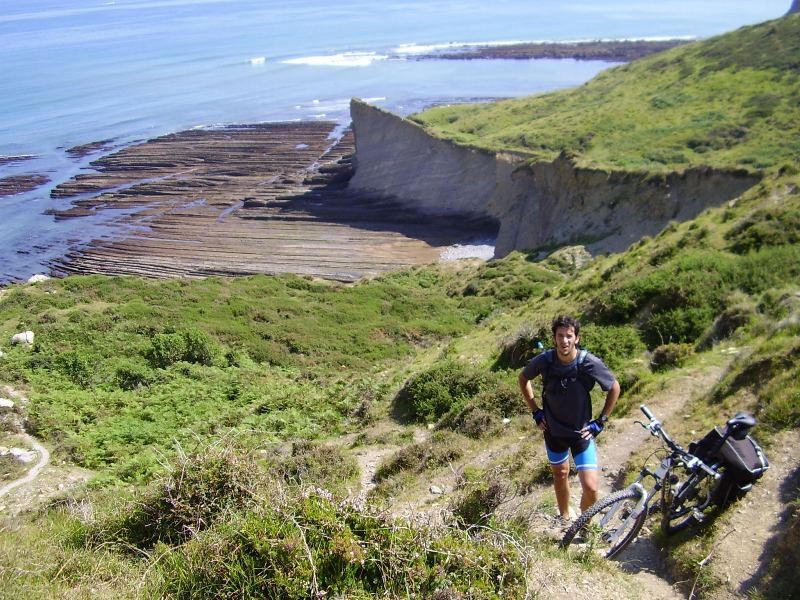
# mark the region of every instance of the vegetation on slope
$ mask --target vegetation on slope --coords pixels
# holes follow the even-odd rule
[[[531,422],[514,387],[516,370],[549,339],[549,322],[556,313],[574,313],[584,321],[583,344],[607,360],[624,384],[619,415],[667,383],[677,370],[720,360],[721,348],[733,348],[740,356],[710,393],[686,406],[692,422],[709,425],[741,408],[756,412],[763,440],[800,427],[800,249],[800,177],[785,167],[787,149],[797,142],[792,123],[768,145],[767,127],[779,126],[792,97],[789,93],[767,117],[746,116],[731,97],[715,99],[719,122],[746,123],[748,133],[733,145],[701,151],[684,144],[690,137],[708,139],[707,123],[701,119],[682,129],[666,117],[699,110],[699,103],[663,108],[662,125],[683,140],[685,157],[712,157],[718,166],[766,166],[763,181],[726,207],[709,209],[691,222],[671,225],[620,254],[597,257],[582,268],[531,251],[488,262],[420,267],[349,286],[288,276],[194,281],[147,281],[129,278],[79,277],[16,286],[0,291],[0,340],[27,328],[37,335],[33,348],[3,347],[0,382],[27,393],[27,427],[53,449],[56,462],[92,468],[98,475],[86,490],[71,490],[39,511],[4,523],[0,546],[0,595],[12,597],[314,597],[420,597],[445,599],[523,597],[546,564],[560,574],[589,568],[593,588],[606,577],[608,590],[631,597],[629,578],[600,560],[571,564],[554,551],[552,541],[529,529],[525,495],[549,482],[541,445],[523,441]],[[793,74],[756,66],[791,60],[779,42],[797,19],[751,28],[617,70],[586,86],[582,119],[595,111],[625,123],[598,94],[603,81],[620,76],[637,78],[630,90],[616,83],[605,91],[622,96],[667,84],[682,64],[687,82],[736,80],[746,96],[758,80],[797,86]],[[419,499],[435,474],[452,473],[458,483],[442,520],[397,519],[391,510]],[[777,555],[759,592],[771,598],[798,586],[793,552]],[[376,471],[377,487],[366,499],[358,498],[360,482],[354,455],[368,445],[387,450]],[[643,157],[649,116],[642,115],[643,130],[620,142],[625,168],[678,165]],[[595,133],[576,116],[578,100],[566,94],[564,126]],[[797,490],[788,490],[792,526],[778,545],[791,548],[797,533]],[[594,134],[580,159],[600,161],[609,139]],[[684,565],[698,552],[681,541],[669,550]],[[565,133],[564,144],[550,140],[543,156],[577,148]],[[552,97],[517,102],[548,113]],[[719,532],[711,526],[700,542],[701,550],[715,545]],[[728,45],[739,64],[710,51]],[[764,43],[741,54],[737,48],[750,39]],[[699,589],[710,595],[717,583],[710,577]]]
[[[521,152],[536,160],[550,161],[563,152],[581,166],[615,170],[671,171],[705,166],[756,171],[771,168],[795,168],[800,149],[800,15],[794,15],[661,53],[604,72],[578,88],[489,104],[436,107],[413,117],[433,134],[499,152]]]

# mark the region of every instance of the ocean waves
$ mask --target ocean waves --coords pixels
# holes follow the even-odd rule
[[[342,52],[338,54],[307,56],[282,60],[282,64],[316,66],[339,67],[367,67],[378,61],[388,60],[391,56],[374,52]]]

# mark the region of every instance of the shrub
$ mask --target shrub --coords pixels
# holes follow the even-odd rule
[[[182,332],[182,336],[185,342],[185,353],[183,357],[185,361],[206,366],[211,366],[214,362],[216,351],[208,335],[202,331],[197,329],[190,329]]]
[[[153,338],[148,355],[149,360],[158,368],[166,368],[178,362],[182,361],[205,366],[210,366],[214,364],[214,360],[218,352],[208,335],[201,331],[193,328],[181,332],[156,334]]]
[[[166,368],[184,359],[187,352],[186,340],[180,333],[159,333],[154,336],[152,340],[152,345],[148,357],[156,368]]]
[[[148,386],[154,379],[152,372],[145,366],[130,362],[124,362],[116,367],[114,377],[117,387],[124,390],[133,390],[142,387]]]
[[[453,409],[444,415],[436,425],[436,429],[448,429],[478,439],[495,432],[502,426],[502,418],[509,417],[516,414],[524,414],[528,410],[518,391],[510,386],[498,381],[494,387],[481,391],[464,405]]]
[[[381,482],[402,471],[411,471],[419,473],[429,469],[444,466],[462,457],[464,452],[462,438],[456,434],[448,431],[435,431],[427,441],[412,444],[402,448],[386,461],[380,463],[376,469],[374,477],[376,482]]]
[[[507,486],[496,477],[490,476],[488,479],[472,483],[468,483],[458,496],[451,502],[450,508],[457,526],[467,529],[471,527],[485,525],[490,521],[496,510],[506,501],[509,496]]]
[[[356,482],[360,471],[355,459],[351,456],[344,453],[337,446],[325,446],[305,441],[293,443],[290,456],[276,461],[273,467],[284,480],[290,483],[298,485],[312,485],[324,488],[336,492],[345,492],[348,486]]]
[[[150,594],[155,597],[204,598],[262,598],[288,600],[324,597],[363,599],[379,597],[400,598],[477,598],[492,600],[524,596],[524,560],[509,537],[486,532],[477,539],[453,528],[416,526],[405,522],[397,522],[367,507],[356,507],[351,503],[338,503],[322,493],[307,493],[290,497],[272,505],[266,505],[219,526],[175,550],[166,549],[156,568],[161,572]]]
[[[94,361],[80,351],[70,351],[57,355],[54,360],[55,369],[60,372],[76,385],[83,388],[90,387],[95,372]]]
[[[152,484],[132,501],[126,503],[116,512],[90,532],[89,537],[94,543],[120,542],[144,549],[150,548],[156,543],[181,544],[217,521],[226,517],[229,511],[243,508],[253,502],[255,492],[265,477],[251,455],[218,444],[207,446],[188,456],[180,454],[172,465],[169,473]]]
[[[651,364],[654,371],[661,371],[680,366],[685,362],[687,358],[693,354],[694,350],[692,344],[666,344],[657,347],[652,353]]]
[[[404,385],[395,400],[396,408],[404,410],[408,417],[420,422],[434,422],[449,411],[462,407],[466,401],[484,390],[496,385],[497,379],[489,373],[452,360],[448,360],[435,366],[430,369],[415,376]]]
[[[479,439],[496,430],[499,425],[499,421],[497,417],[488,411],[472,403],[470,403],[460,409],[452,411],[444,416],[436,425],[436,429],[446,429],[458,432],[472,438]]]
[[[755,313],[755,308],[749,303],[745,304],[738,304],[725,309],[706,330],[701,336],[697,343],[697,349],[705,349],[709,348],[721,340],[728,338],[738,329],[746,326],[754,319]]]
[[[632,359],[645,351],[646,347],[641,338],[638,329],[631,325],[600,325],[588,323],[581,328],[581,347],[589,349],[592,353],[601,358],[612,371],[621,369],[629,364]]]
[[[493,365],[493,369],[518,369],[524,367],[531,358],[543,351],[545,347],[549,345],[552,336],[549,325],[527,325],[522,327],[514,337],[503,344],[500,354]]]
[[[787,207],[758,209],[757,210],[725,234],[725,239],[730,242],[730,249],[734,252],[742,254],[768,246],[795,244],[800,243],[800,210]]]

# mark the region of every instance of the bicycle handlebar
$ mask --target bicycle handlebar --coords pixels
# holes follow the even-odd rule
[[[653,413],[646,405],[642,404],[639,408],[651,422],[644,426],[650,430],[652,434],[660,436],[669,447],[680,455],[689,469],[693,471],[699,467],[715,479],[721,477],[715,470],[706,465],[704,461],[683,449],[682,447],[672,440]]]

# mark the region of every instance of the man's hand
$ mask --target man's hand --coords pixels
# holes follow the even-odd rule
[[[581,430],[581,434],[584,439],[588,439],[595,438],[602,432],[604,428],[604,424],[598,419],[593,419]]]
[[[532,412],[532,417],[535,422],[540,429],[545,429],[546,427],[545,414],[542,408]]]

